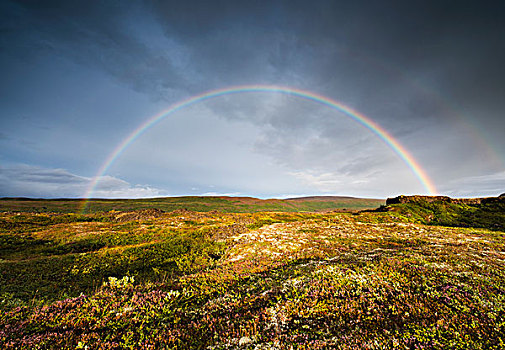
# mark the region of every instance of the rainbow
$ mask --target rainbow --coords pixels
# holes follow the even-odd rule
[[[329,107],[343,113],[347,116],[353,119],[373,132],[391,148],[406,164],[411,170],[429,194],[433,195],[437,193],[436,187],[425,172],[407,149],[396,140],[384,129],[372,120],[359,112],[339,102],[318,94],[309,91],[280,86],[264,85],[243,85],[208,91],[173,104],[166,109],[151,117],[133,131],[112,151],[98,170],[86,191],[81,211],[84,211],[99,180],[116,159],[123,153],[125,149],[141,135],[145,131],[166,117],[182,109],[201,102],[227,95],[241,93],[247,93],[264,92],[279,93],[293,96],[316,102]]]

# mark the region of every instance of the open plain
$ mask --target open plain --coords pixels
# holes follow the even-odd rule
[[[505,342],[505,233],[492,227],[473,227],[466,222],[459,227],[433,224],[441,207],[452,214],[451,206],[469,212],[479,208],[462,204],[418,202],[391,204],[376,211],[346,212],[275,212],[227,213],[219,211],[201,212],[180,209],[169,212],[153,209],[99,212],[91,214],[33,213],[6,211],[1,214],[0,287],[0,344],[3,349],[187,349],[320,349],[449,348],[502,349]],[[503,202],[497,202],[494,217],[500,218]]]

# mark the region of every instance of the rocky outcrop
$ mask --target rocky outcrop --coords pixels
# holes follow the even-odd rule
[[[457,204],[477,205],[482,203],[484,201],[495,200],[500,197],[480,198],[453,198],[446,196],[421,196],[419,195],[409,196],[402,195],[397,197],[391,198],[386,199],[386,205],[407,203],[411,203],[428,202],[428,203],[435,202],[441,202]]]
[[[452,198],[444,196],[401,196],[393,198],[388,198],[386,208],[405,216],[426,224],[432,224],[445,226],[478,227],[503,231],[505,230],[505,196],[480,198]]]
[[[498,197],[494,197],[482,198],[481,203],[483,204],[500,203],[505,204],[505,194],[504,196],[503,194]]]

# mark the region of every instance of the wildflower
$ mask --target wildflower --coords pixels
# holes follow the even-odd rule
[[[112,288],[124,288],[133,285],[134,281],[134,277],[132,276],[125,276],[121,279],[119,279],[115,277],[110,277],[108,278],[108,282],[104,282],[103,286],[108,286]]]
[[[77,346],[76,349],[80,349],[89,350],[87,349],[89,348],[87,344],[86,346],[83,342],[79,341]]]

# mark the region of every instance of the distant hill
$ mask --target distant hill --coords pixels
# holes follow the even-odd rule
[[[287,201],[351,201],[356,200],[361,198],[359,198],[346,196],[308,196],[304,197],[297,197],[284,199]]]
[[[126,211],[145,209],[158,209],[166,211],[171,211],[181,209],[204,212],[214,211],[245,213],[272,211],[295,212],[317,212],[338,210],[339,211],[352,211],[378,208],[386,202],[382,199],[372,199],[331,196],[315,196],[285,199],[261,199],[250,197],[204,196],[183,196],[179,197],[149,198],[145,199],[90,199],[86,207],[86,212],[101,212],[113,210]],[[79,212],[83,205],[83,199],[41,199],[19,198],[0,198],[0,212],[10,211],[33,212],[53,212],[66,213]]]

